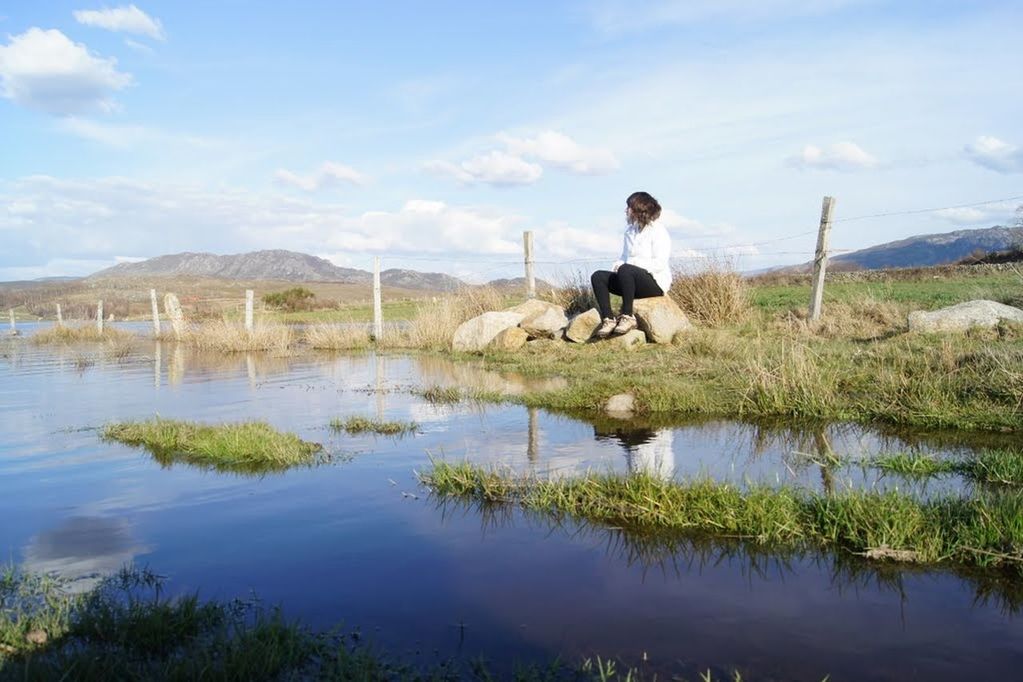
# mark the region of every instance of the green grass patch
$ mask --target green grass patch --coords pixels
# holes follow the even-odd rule
[[[967,497],[948,497],[920,500],[900,492],[850,491],[831,496],[789,487],[754,487],[746,489],[707,480],[688,482],[665,481],[648,475],[623,476],[594,474],[572,479],[517,478],[469,463],[434,462],[431,470],[419,478],[438,495],[472,500],[482,504],[516,504],[533,511],[652,534],[674,533],[739,538],[759,545],[840,550],[872,558],[935,564],[946,563],[986,567],[1001,566],[1023,574],[1023,492]]]
[[[980,483],[1006,486],[1023,487],[1023,452],[1009,449],[988,449],[971,456],[953,459],[940,459],[921,453],[896,453],[884,454],[865,460],[869,467],[906,476],[919,477],[928,477],[946,474],[955,474]]]
[[[151,420],[110,424],[103,428],[103,438],[146,448],[163,464],[181,461],[228,471],[255,472],[283,470],[293,466],[312,464],[323,447],[316,443],[304,441],[293,434],[280,432],[263,422],[247,422],[213,425],[157,418]]]
[[[346,419],[336,418],[330,421],[330,425],[332,429],[346,432],[350,434],[373,433],[387,435],[407,435],[415,433],[420,429],[416,422],[407,422],[378,420],[360,416],[353,416]]]
[[[954,460],[943,460],[921,453],[916,452],[912,453],[887,453],[871,458],[868,462],[871,467],[884,471],[915,477],[928,477],[948,473],[961,473],[961,462]]]

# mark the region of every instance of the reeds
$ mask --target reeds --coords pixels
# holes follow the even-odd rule
[[[313,463],[315,455],[323,449],[319,444],[301,440],[293,434],[280,432],[263,422],[246,422],[212,425],[157,418],[144,421],[108,424],[101,434],[106,439],[146,448],[163,464],[179,461],[231,471],[252,472],[282,470],[293,466]]]
[[[688,316],[698,323],[709,326],[717,326],[740,323],[748,319],[752,312],[752,302],[751,289],[744,277],[737,272],[729,263],[711,262],[696,270],[679,270],[674,273],[672,284],[668,294]]]
[[[533,511],[555,515],[566,514],[592,522],[631,529],[636,532],[705,534],[735,538],[762,545],[794,546],[841,550],[873,558],[930,563],[950,562],[978,566],[1002,566],[1023,574],[1023,492],[920,500],[899,492],[850,491],[835,495],[824,495],[789,487],[753,487],[746,490],[709,480],[685,482],[667,481],[643,474],[628,477],[592,474],[576,479],[516,478],[469,463],[434,462],[431,470],[419,476],[437,495],[471,499],[483,504],[516,504]]]
[[[207,351],[232,352],[262,351],[281,352],[287,351],[293,344],[295,336],[291,327],[283,324],[260,322],[254,325],[252,331],[247,330],[243,324],[221,320],[215,320],[191,326],[183,340],[201,350]]]
[[[30,337],[32,343],[40,345],[51,345],[91,342],[127,342],[135,338],[133,334],[110,326],[105,327],[102,334],[94,324],[85,324],[80,326],[55,325],[47,329],[37,332]]]
[[[450,350],[451,341],[458,326],[464,322],[485,312],[503,309],[505,302],[504,296],[494,288],[485,286],[463,288],[434,302],[417,306],[416,312],[406,328],[393,343],[417,349]]]
[[[308,326],[304,332],[304,338],[310,347],[320,350],[361,350],[371,347],[373,342],[371,337],[369,325],[365,324],[339,323],[341,324],[318,324]]]

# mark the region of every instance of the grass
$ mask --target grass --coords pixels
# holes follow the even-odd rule
[[[56,325],[31,335],[31,342],[38,345],[67,345],[75,343],[92,342],[128,342],[134,338],[134,334],[109,326],[105,326],[102,335],[94,324],[86,324],[76,326],[62,325]]]
[[[365,325],[360,325],[350,322],[335,324],[317,324],[307,327],[304,332],[304,338],[311,348],[322,350],[362,350],[373,346],[369,327]]]
[[[257,322],[250,333],[243,324],[219,319],[190,327],[184,340],[200,350],[225,352],[268,351],[284,352],[292,346],[295,336],[291,327],[279,323]]]
[[[157,418],[143,421],[108,424],[102,431],[102,438],[148,449],[160,463],[168,464],[178,461],[230,471],[251,472],[283,470],[293,466],[311,464],[322,448],[319,444],[301,440],[293,434],[280,432],[263,422],[251,422],[211,425]]]
[[[437,495],[473,500],[481,504],[515,504],[529,510],[653,534],[674,533],[737,538],[760,545],[838,550],[872,558],[933,564],[947,563],[983,567],[1003,567],[1023,575],[1023,493],[937,498],[922,501],[899,492],[850,491],[833,496],[791,488],[754,487],[745,490],[708,480],[686,482],[666,481],[647,475],[623,476],[591,474],[577,479],[516,478],[469,463],[434,462],[430,471],[419,476]]]
[[[974,456],[955,459],[938,459],[922,453],[893,453],[881,455],[867,460],[867,466],[907,476],[927,477],[945,474],[956,474],[981,483],[1009,486],[1023,487],[1023,452],[1007,449],[983,450]]]
[[[330,421],[330,425],[333,430],[344,431],[350,434],[373,433],[387,435],[407,435],[416,433],[419,429],[418,423],[412,422],[388,421],[372,419],[360,416],[353,416],[346,419],[337,418]]]
[[[498,679],[483,659],[455,659],[418,666],[399,661],[366,645],[357,631],[316,632],[284,616],[279,608],[264,608],[256,601],[203,601],[195,594],[171,598],[163,596],[164,580],[148,570],[127,567],[84,595],[69,594],[63,582],[10,567],[0,572],[0,679],[25,680],[207,680],[240,681],[258,679],[388,680],[413,682]],[[612,660],[594,658],[572,666],[556,661],[543,665],[517,666],[511,677],[522,682],[566,680],[637,681],[645,676]],[[697,677],[704,682],[717,680],[709,671]],[[737,672],[726,679],[742,680]]]

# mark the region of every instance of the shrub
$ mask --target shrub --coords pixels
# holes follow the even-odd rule
[[[288,311],[309,310],[312,306],[312,299],[316,296],[313,292],[304,287],[294,287],[283,291],[265,294],[262,298],[263,304]]]
[[[743,322],[751,312],[751,290],[746,280],[727,263],[717,263],[711,262],[704,269],[692,272],[676,271],[668,295],[692,318],[701,323],[710,326]]]

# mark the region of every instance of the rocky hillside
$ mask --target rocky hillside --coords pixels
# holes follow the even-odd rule
[[[156,277],[194,277],[262,281],[368,283],[372,282],[372,273],[362,270],[337,266],[322,258],[301,253],[284,250],[267,250],[240,254],[222,255],[190,252],[161,256],[134,263],[123,263],[94,273],[89,279]],[[385,286],[436,291],[448,291],[463,285],[462,280],[440,273],[422,273],[410,270],[390,269],[381,272],[381,282]]]

